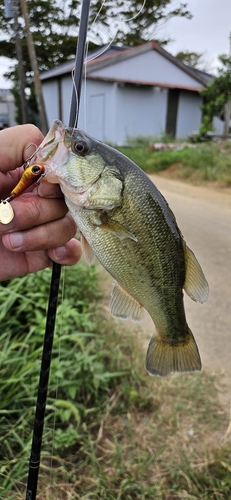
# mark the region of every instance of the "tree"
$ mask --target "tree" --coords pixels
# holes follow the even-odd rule
[[[132,46],[138,45],[146,41],[156,39],[158,38],[158,26],[169,20],[173,17],[185,17],[190,20],[192,16],[187,8],[187,4],[175,2],[170,0],[126,0],[122,0],[115,4],[115,2],[110,2],[115,6],[111,9],[110,16],[114,19],[112,27],[115,33],[115,40],[127,45]],[[166,44],[170,39],[162,39],[158,41],[162,44]]]
[[[62,9],[59,5],[57,1],[45,0],[30,0],[27,2],[29,11],[31,28],[36,48],[36,52],[40,71],[44,71],[53,67],[57,64],[64,62],[74,56],[76,48],[76,35],[69,33],[74,24],[78,26],[78,13],[73,17],[72,8],[73,1],[63,4]],[[16,57],[14,36],[13,21],[5,20],[4,0],[0,0],[0,32],[2,35],[0,42],[0,55],[6,56],[13,60]],[[23,18],[19,17],[20,30],[23,52],[23,59],[25,63],[25,71],[28,77],[31,72],[28,55]]]
[[[231,93],[231,56],[221,55],[218,58],[222,66],[218,69],[218,76],[214,78],[212,82],[208,84],[206,88],[200,91],[204,101],[202,108],[203,114],[203,118],[199,134],[200,136],[213,129],[213,118],[216,116],[224,120],[224,131],[223,135],[226,137],[228,133],[230,113]]]
[[[118,0],[118,2],[107,0],[103,3],[99,0],[92,0],[90,13],[89,32],[91,40],[101,44],[113,41],[133,45],[152,39],[159,22],[175,16],[182,16],[190,18],[191,16],[185,4],[180,3],[177,8],[172,7],[172,0],[164,0],[141,0]],[[68,0],[64,2],[60,0],[27,0],[31,28],[35,45],[40,71],[48,70],[58,64],[74,58],[76,49],[76,35],[79,22],[81,4],[81,0]],[[8,56],[11,60],[16,57],[13,25],[13,21],[5,19],[5,13],[4,0],[0,0],[0,32],[1,36],[0,45],[0,55]],[[20,29],[26,73],[29,74],[31,70],[28,57],[23,19],[19,16]]]
[[[192,52],[188,51],[181,51],[177,53],[175,57],[184,63],[189,65],[193,67],[199,67],[200,64],[201,66],[203,55],[203,53]]]
[[[92,0],[90,12],[89,29],[90,43],[89,48],[95,46],[95,42],[99,45],[112,42],[131,45],[136,45],[153,38],[159,22],[166,21],[174,16],[183,16],[190,19],[191,15],[187,9],[187,5],[173,0],[129,0],[104,0]],[[29,13],[31,30],[35,46],[38,64],[38,68],[40,72],[51,69],[60,64],[74,58],[76,50],[76,38],[79,22],[81,6],[81,0],[26,0]],[[13,61],[16,57],[15,42],[15,35],[13,25],[13,20],[6,19],[5,12],[4,0],[0,0],[0,56],[6,56]],[[22,46],[24,66],[28,87],[31,87],[33,75],[29,59],[23,17],[18,14],[19,30]],[[15,74],[14,66],[8,75],[9,79]],[[12,5],[17,4],[18,0],[12,0]]]

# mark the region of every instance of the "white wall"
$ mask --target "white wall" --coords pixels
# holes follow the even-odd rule
[[[224,132],[224,121],[220,120],[218,117],[214,117],[213,122],[213,132],[216,134],[220,134],[221,136]],[[229,126],[231,129],[231,119],[230,122]]]
[[[84,84],[82,91],[79,119],[79,127],[95,137],[100,140],[113,143],[115,135],[116,98],[116,91],[117,85],[113,83],[92,81],[94,80],[88,80],[86,86]]]
[[[50,127],[53,120],[55,119],[59,119],[60,118],[59,113],[59,108],[58,110],[59,105],[58,92],[58,81],[54,79],[53,80],[42,82],[42,88],[47,118],[49,128]]]
[[[188,134],[199,130],[202,114],[200,107],[202,103],[202,98],[195,92],[180,91],[179,99],[178,104],[177,121],[176,134],[176,138],[186,138]]]
[[[154,109],[153,88],[137,87],[128,85],[128,86],[117,87],[117,93],[116,97],[117,101],[116,112],[116,121],[115,142],[118,144],[123,144],[128,136],[133,137],[139,135],[150,135],[151,122],[153,121]]]
[[[172,84],[197,88],[201,86],[199,82],[182,70],[176,65],[161,55],[157,51],[153,50],[141,55],[138,55],[124,61],[116,63],[101,69],[91,72],[91,76],[98,77],[126,80],[130,80],[140,82],[166,84]]]
[[[164,88],[145,86],[123,85],[112,82],[89,80],[83,84],[81,98],[78,127],[102,141],[120,144],[125,143],[128,136],[133,137],[139,135],[157,137],[165,133],[166,123],[168,90]],[[54,119],[60,119],[68,126],[72,91],[72,81],[71,76],[66,76],[59,82],[54,79],[43,83],[43,91],[49,126]],[[199,129],[201,117],[201,111],[199,107],[201,99],[196,92],[181,91],[178,104],[177,137],[186,137],[188,133]],[[61,113],[59,109],[60,103],[59,90],[61,94]]]
[[[139,135],[152,137],[161,135],[165,129],[167,98],[167,91],[145,86],[136,87],[127,85],[127,86],[117,86],[116,103],[116,128],[114,138],[114,142],[118,144],[122,144],[126,142],[127,137],[134,137]]]
[[[69,124],[70,107],[71,103],[72,93],[72,79],[70,75],[62,77],[60,84],[61,102],[61,116],[59,116],[59,120],[60,118],[64,124],[68,126]]]

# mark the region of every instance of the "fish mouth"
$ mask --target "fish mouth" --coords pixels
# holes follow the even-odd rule
[[[30,157],[30,165],[36,162],[44,167],[44,177],[48,182],[60,184],[61,189],[71,196],[73,198],[78,195],[80,206],[84,205],[89,194],[98,180],[99,174],[89,182],[83,183],[81,178],[79,180],[75,172],[76,183],[72,173],[69,179],[68,174],[64,175],[65,170],[67,169],[73,155],[71,144],[73,140],[73,134],[77,130],[66,126],[59,120],[54,120],[49,131],[37,149],[32,157]]]
[[[54,120],[51,127],[49,131],[38,148],[37,153],[39,153],[39,155],[42,161],[45,162],[54,156],[54,155],[57,150],[60,143],[65,141],[64,140],[66,127],[64,125],[60,120]]]
[[[29,165],[35,163],[41,164],[44,168],[45,172],[43,177],[46,177],[49,183],[49,178],[51,183],[59,182],[57,177],[58,167],[61,164],[65,165],[66,161],[68,157],[68,145],[65,140],[66,131],[67,127],[59,120],[54,120],[49,131],[35,152],[30,158]]]

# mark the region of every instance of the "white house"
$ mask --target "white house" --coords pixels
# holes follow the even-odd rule
[[[0,130],[1,130],[6,127],[16,125],[15,117],[16,109],[15,111],[15,106],[14,97],[10,90],[11,89],[0,89]]]
[[[85,130],[91,135],[101,140],[117,144],[125,143],[128,136],[133,137],[139,135],[157,137],[165,133],[177,138],[184,138],[190,133],[198,130],[201,122],[202,113],[200,107],[202,99],[198,91],[212,79],[211,75],[184,64],[165,50],[156,42],[149,42],[137,47],[127,47],[111,46],[104,50],[99,50],[89,55],[85,63],[78,127]],[[56,117],[68,125],[70,105],[72,93],[72,71],[74,67],[74,60],[41,74],[43,92],[49,125]]]

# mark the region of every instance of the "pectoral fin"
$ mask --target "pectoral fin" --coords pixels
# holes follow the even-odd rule
[[[196,258],[193,252],[189,249],[184,242],[184,248],[186,267],[186,275],[185,282],[183,287],[185,291],[192,300],[202,303],[206,301],[208,297],[209,293],[209,288],[208,284],[201,267]]]
[[[131,318],[134,322],[138,322],[142,319],[144,310],[142,306],[132,297],[119,286],[117,282],[115,282],[114,287],[112,293],[110,304],[110,311],[113,316],[118,318],[123,319]]]
[[[136,242],[138,241],[134,234],[128,230],[126,228],[116,221],[108,217],[109,216],[105,213],[98,213],[97,216],[94,213],[94,220],[92,219],[94,224],[100,226],[100,228],[113,234],[120,239],[123,239],[128,238],[133,240]]]

